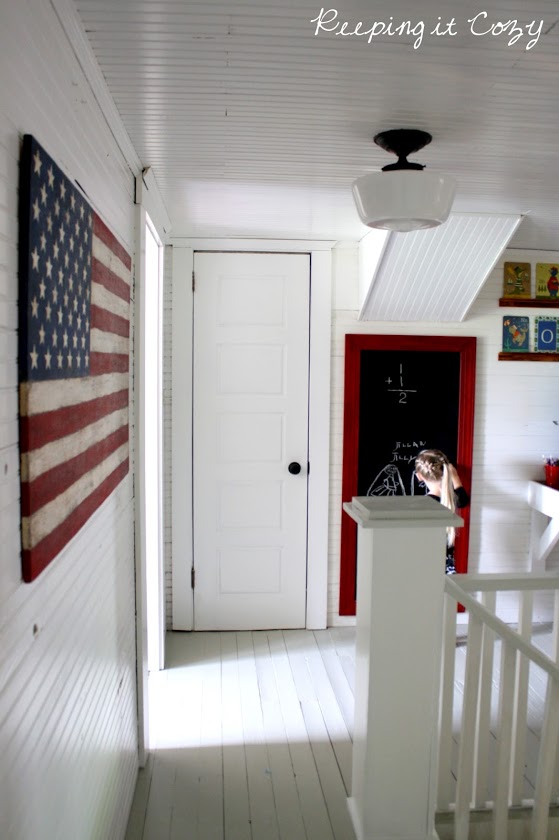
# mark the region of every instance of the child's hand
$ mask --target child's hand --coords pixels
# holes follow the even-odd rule
[[[463,485],[459,477],[457,470],[453,464],[449,464],[448,468],[453,485],[454,489]]]

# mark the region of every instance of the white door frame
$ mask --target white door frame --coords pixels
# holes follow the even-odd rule
[[[163,670],[165,661],[165,585],[163,523],[163,285],[164,258],[162,242],[149,215],[145,212],[143,258],[145,269],[142,273],[141,334],[141,343],[143,350],[142,368],[138,373],[140,402],[145,428],[139,432],[142,443],[141,461],[143,489],[140,497],[143,545],[142,550],[145,555],[147,624],[148,672]],[[157,248],[157,278],[154,277],[153,257],[148,261],[148,241]]]
[[[330,391],[332,250],[335,241],[223,239],[173,239],[172,296],[172,531],[173,630],[189,630],[193,629],[193,602],[190,577],[192,565],[192,323],[193,303],[192,280],[195,250],[291,253],[309,253],[311,257],[309,406],[309,456],[310,470],[308,478],[307,595],[306,625],[308,629],[324,629],[327,625],[328,543]]]
[[[144,766],[150,744],[149,727],[148,652],[148,623],[146,555],[145,513],[145,457],[145,440],[143,424],[143,414],[146,397],[143,370],[145,354],[145,297],[143,292],[146,279],[145,236],[148,215],[164,247],[170,227],[169,219],[159,197],[157,186],[150,172],[146,170],[136,178],[135,214],[136,234],[136,249],[134,295],[134,411],[136,463],[134,474],[136,505],[135,510],[136,623],[137,664],[136,668],[138,719],[138,760],[140,766]],[[160,543],[159,565],[162,579],[164,575],[163,564],[163,549]],[[161,614],[159,631],[164,628],[165,616]],[[163,524],[160,520],[158,528],[162,531]],[[161,661],[165,651],[160,650]]]

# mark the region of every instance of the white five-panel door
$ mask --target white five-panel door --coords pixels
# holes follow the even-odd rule
[[[195,253],[193,389],[193,498],[194,628],[200,630],[290,628],[305,627],[306,588],[309,326],[310,255],[301,254],[216,253]]]

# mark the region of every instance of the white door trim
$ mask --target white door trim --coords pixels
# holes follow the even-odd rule
[[[145,205],[138,203],[135,210],[136,230],[135,282],[134,291],[134,339],[133,356],[134,395],[133,429],[135,453],[134,488],[136,503],[134,522],[135,535],[136,629],[137,664],[136,671],[138,707],[138,757],[140,766],[144,767],[150,742],[149,723],[148,656],[148,618],[146,532],[146,447],[145,412],[146,400],[151,398],[146,390],[145,371],[146,343],[146,230],[148,215]],[[164,561],[162,503],[162,498],[158,514],[159,548],[158,560],[161,583],[160,625],[158,629],[159,641],[159,667],[164,666]],[[162,231],[149,216],[156,237],[162,242]],[[163,478],[160,474],[158,491],[162,491]]]
[[[172,550],[173,609],[172,624],[174,630],[191,630],[193,626],[193,602],[189,579],[192,560],[192,278],[195,250],[223,251],[298,252],[311,253],[309,422],[309,463],[307,622],[307,629],[321,629],[327,626],[329,460],[331,324],[331,252],[334,242],[324,242],[265,240],[194,240],[173,238],[172,311]]]
[[[173,246],[172,251],[172,293],[171,388],[172,398],[171,421],[172,430],[171,435],[171,506],[172,596],[172,627],[176,630],[193,630],[193,600],[190,577],[192,562],[192,459],[192,328],[193,306],[192,279],[194,253],[192,248]]]

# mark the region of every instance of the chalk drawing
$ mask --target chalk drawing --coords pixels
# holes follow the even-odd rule
[[[404,485],[398,468],[392,464],[387,464],[377,475],[369,487],[366,496],[381,495],[390,496],[401,495],[406,495]]]

